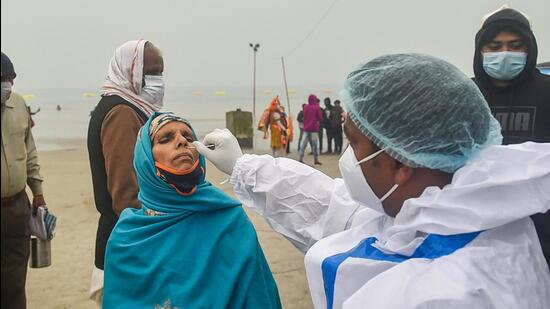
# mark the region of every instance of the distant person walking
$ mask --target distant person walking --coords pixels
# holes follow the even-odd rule
[[[344,113],[343,109],[339,100],[335,100],[333,106],[329,115],[329,123],[331,127],[334,140],[334,153],[341,154],[342,150],[343,142],[343,127],[342,127],[344,120],[343,113]]]
[[[327,139],[327,143],[328,145],[326,154],[331,154],[333,151],[333,147],[332,147],[334,139],[334,133],[330,120],[330,113],[332,112],[333,106],[331,103],[331,99],[327,96],[324,100],[325,110],[324,108],[323,119],[323,123],[322,127],[324,127],[326,132]]]
[[[306,105],[307,104],[302,104],[302,110],[298,113],[297,118],[297,119],[299,126],[300,134],[299,132],[298,145],[298,150],[299,152],[301,148],[301,144],[304,131],[304,108]]]
[[[31,209],[28,197],[25,191],[27,184],[33,195],[32,207],[35,208],[46,205],[42,188],[42,179],[38,162],[37,152],[31,129],[31,118],[25,102],[22,96],[11,91],[16,75],[12,62],[5,54],[1,52],[1,124],[2,128],[1,169],[1,308],[12,309],[26,308],[25,284],[30,250],[30,233],[29,222],[31,214]]]
[[[164,91],[163,73],[164,67],[161,51],[151,43],[145,40],[128,41],[116,49],[108,67],[107,78],[102,87],[102,97],[91,115],[88,131],[88,149],[96,207],[100,214],[96,239],[94,269],[91,282],[90,298],[101,304],[103,284],[103,271],[105,263],[105,253],[107,241],[122,211],[127,208],[140,208],[141,205],[137,197],[138,185],[133,165],[134,148],[139,130],[151,114],[162,107]]]
[[[322,112],[319,103],[319,99],[313,94],[311,94],[308,99],[308,104],[304,108],[304,131],[305,135],[300,148],[300,157],[299,161],[303,162],[305,152],[308,142],[310,145],[313,153],[315,165],[321,165],[321,163],[318,159],[319,151],[318,145],[320,128],[320,124],[323,118]]]
[[[319,133],[318,146],[319,150],[318,151],[319,155],[323,154],[324,134],[324,126],[326,117],[325,110],[319,105],[321,112],[322,118],[319,124]]]

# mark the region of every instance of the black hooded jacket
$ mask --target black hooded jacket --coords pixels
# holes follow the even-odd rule
[[[494,116],[501,123],[503,138],[503,144],[514,144],[528,141],[543,142],[550,142],[550,76],[544,75],[536,69],[537,53],[537,43],[528,21],[525,16],[517,11],[508,8],[497,12],[486,19],[475,38],[474,72],[475,76],[474,80],[480,89],[488,103]],[[525,69],[505,87],[494,86],[492,79],[483,69],[483,58],[481,52],[482,47],[493,39],[497,34],[504,30],[509,31],[520,35],[526,43],[528,55]]]
[[[522,143],[527,141],[544,142],[550,142],[550,76],[541,74],[536,68],[537,54],[537,44],[529,22],[524,15],[512,9],[504,9],[492,15],[483,23],[482,27],[476,35],[475,40],[474,70],[475,76],[474,80],[480,89],[489,105],[493,114],[502,127],[503,143],[508,144]],[[527,44],[527,61],[524,70],[505,87],[500,87],[493,85],[491,77],[483,70],[483,58],[481,52],[482,47],[504,29],[520,35]],[[532,216],[547,263],[550,265],[550,212],[543,214],[537,214]]]

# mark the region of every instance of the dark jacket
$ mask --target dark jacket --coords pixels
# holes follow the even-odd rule
[[[529,22],[522,14],[512,9],[504,9],[492,15],[483,23],[482,27],[476,35],[475,42],[474,69],[475,76],[474,80],[480,89],[488,103],[494,116],[501,124],[504,144],[514,144],[528,141],[543,142],[550,142],[550,76],[541,74],[536,68],[537,56],[537,44]],[[481,52],[482,47],[503,30],[511,31],[520,35],[526,41],[528,53],[525,69],[505,87],[500,87],[493,85],[491,77],[483,70],[483,58]],[[550,265],[550,212],[532,216],[547,261]]]
[[[100,101],[92,114],[89,125],[87,140],[95,203],[100,215],[96,237],[95,260],[95,266],[100,269],[104,269],[104,263],[106,244],[122,210],[129,207],[139,208],[141,206],[137,200],[138,186],[133,166],[133,158],[135,142],[139,128],[146,122],[147,116],[135,106],[118,96],[104,96]]]
[[[304,121],[304,113],[302,109],[298,114],[297,116],[297,120],[299,123],[303,123]]]
[[[526,141],[545,142],[550,142],[550,76],[541,74],[536,67],[537,56],[538,52],[536,40],[530,28],[529,21],[520,13],[511,9],[504,9],[490,16],[476,35],[474,62],[475,81],[488,103],[494,116],[501,124],[504,144],[522,143]],[[527,62],[524,70],[505,87],[493,86],[492,79],[483,69],[483,58],[481,52],[481,48],[503,30],[512,31],[520,35],[525,40],[528,50]]]
[[[323,118],[323,114],[318,102],[311,101],[309,104],[304,107],[304,132],[320,132],[320,125]]]

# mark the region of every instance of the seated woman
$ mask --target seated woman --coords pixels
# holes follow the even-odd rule
[[[257,238],[255,229],[238,202],[205,180],[205,160],[190,143],[197,139],[189,122],[172,114],[155,112],[140,131],[136,145],[134,163],[140,186],[139,199],[143,206],[140,210],[129,208],[123,211],[107,245],[105,271],[104,308],[281,308],[277,287]]]

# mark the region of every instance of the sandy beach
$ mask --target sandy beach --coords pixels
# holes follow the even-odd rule
[[[62,142],[70,149],[39,152],[39,157],[44,183],[45,198],[51,211],[59,217],[56,236],[52,243],[52,265],[46,268],[38,269],[29,268],[27,280],[27,296],[28,308],[96,308],[95,304],[89,300],[87,296],[93,263],[95,236],[98,216],[93,200],[92,185],[85,140],[70,140]],[[265,220],[251,211],[246,210],[256,228],[263,248],[277,283],[284,308],[312,308],[303,262],[303,254],[296,249],[284,238],[271,229]],[[218,185],[228,177],[216,169],[213,165],[209,164],[207,170],[207,178],[228,193],[234,195],[230,184]],[[331,176],[339,176],[337,155],[326,155],[319,158],[324,163],[319,169]],[[296,158],[298,154],[293,144],[294,151],[289,157]],[[312,156],[306,156],[306,163],[312,164]]]

